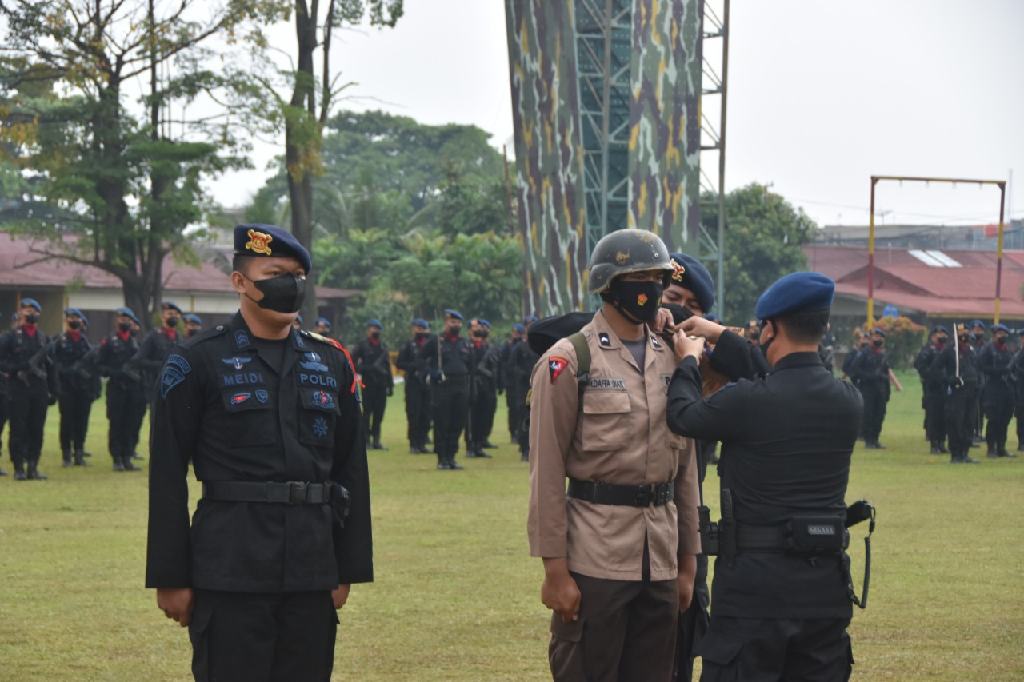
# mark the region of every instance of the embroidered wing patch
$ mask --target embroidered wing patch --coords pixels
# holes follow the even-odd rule
[[[552,356],[548,360],[548,366],[551,383],[555,381],[568,365],[568,361],[564,358]]]

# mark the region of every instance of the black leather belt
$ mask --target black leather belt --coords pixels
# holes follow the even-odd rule
[[[330,504],[332,488],[331,484],[312,483],[297,481],[281,482],[203,481],[203,499],[218,501],[272,503],[295,505],[310,504]]]
[[[663,506],[674,499],[674,485],[672,481],[662,483],[641,485],[632,485],[614,484],[569,478],[568,495],[574,498],[598,504],[641,507],[654,506]]]

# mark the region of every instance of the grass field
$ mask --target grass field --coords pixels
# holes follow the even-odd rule
[[[508,441],[502,408],[493,440],[502,445],[491,461],[470,460],[463,472],[436,472],[433,457],[409,455],[404,440],[404,416],[400,390],[389,404],[384,440],[390,451],[370,453],[373,490],[376,584],[355,587],[342,615],[335,680],[545,680],[548,613],[539,602],[540,563],[528,556],[525,534],[526,468]],[[848,500],[866,497],[879,507],[869,610],[856,612],[852,628],[856,680],[1024,680],[1024,534],[1020,531],[1024,500],[1024,460],[986,460],[976,466],[951,466],[945,457],[929,456],[921,431],[920,395],[916,378],[903,376],[906,392],[894,395],[882,439],[889,449],[880,452],[856,450]],[[101,402],[96,404],[88,446],[95,455],[87,469],[60,469],[56,441],[57,411],[51,409],[42,467],[51,479],[43,484],[0,479],[0,681],[190,680],[188,635],[156,610],[154,593],[143,588],[146,521],[146,473],[112,473],[105,448],[106,426]],[[855,575],[862,573],[860,531],[855,540]],[[709,498],[718,498],[713,471],[708,482]]]

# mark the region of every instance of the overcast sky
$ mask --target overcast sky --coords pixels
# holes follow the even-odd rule
[[[1005,179],[1014,171],[1010,194],[1013,216],[1024,217],[1024,0],[732,0],[726,186],[730,189],[755,181],[767,183],[822,224],[866,224],[870,174],[932,175]],[[345,106],[355,109],[380,108],[428,123],[458,122],[476,125],[491,133],[494,146],[513,145],[503,2],[499,0],[405,0],[406,13],[395,29],[345,32],[334,62],[347,79],[358,83]],[[997,221],[998,191],[965,187],[886,185],[878,187],[879,222],[945,223]],[[257,171],[226,176],[213,186],[217,200],[236,206],[262,182],[267,161],[281,149],[268,144],[257,147]],[[278,33],[281,47],[294,52],[292,34],[284,25]]]

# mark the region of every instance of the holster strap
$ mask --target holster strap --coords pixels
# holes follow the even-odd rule
[[[656,506],[663,506],[674,499],[674,483],[670,481],[656,484],[634,485],[615,484],[569,478],[568,495],[574,498],[598,504],[639,507]]]
[[[219,501],[287,504],[291,505],[314,504],[328,504],[331,500],[332,485],[328,484],[303,482],[299,481],[275,482],[221,481],[203,481],[203,499]]]

